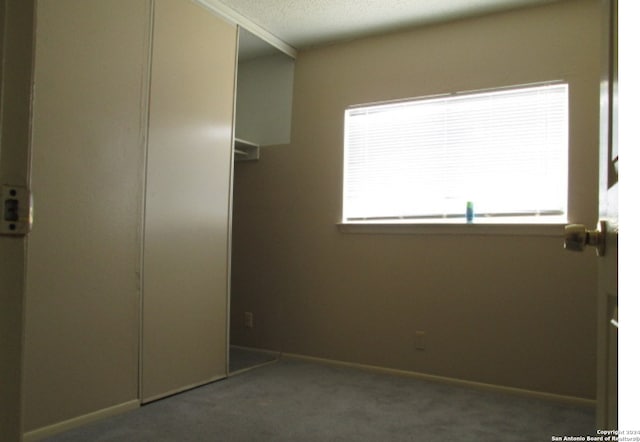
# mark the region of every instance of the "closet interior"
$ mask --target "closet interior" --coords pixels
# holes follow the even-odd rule
[[[266,41],[240,26],[239,30],[236,96],[234,161],[234,180],[236,184],[250,168],[260,167],[261,155],[271,149],[278,149],[290,142],[294,63],[294,59]],[[248,229],[260,229],[260,220],[248,220],[236,215],[240,212],[234,209],[232,236],[232,271],[230,295],[230,327],[229,372],[235,374],[277,360],[280,352],[279,344],[274,348],[261,348],[259,336],[268,317],[281,310],[277,297],[267,298],[261,307],[247,303],[243,291],[241,278],[251,277],[246,269],[236,268],[251,261],[251,247],[246,245],[247,238],[242,237]],[[234,186],[233,205],[258,204],[259,189],[253,194],[237,190],[244,186]]]

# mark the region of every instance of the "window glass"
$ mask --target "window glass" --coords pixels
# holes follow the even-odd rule
[[[566,220],[568,165],[568,85],[563,83],[468,93],[351,107],[345,111],[345,146],[343,202],[343,222],[363,221],[404,220],[431,222],[465,222],[468,201],[474,206],[474,222],[539,222],[560,223]]]

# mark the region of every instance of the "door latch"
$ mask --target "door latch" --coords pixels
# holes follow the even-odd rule
[[[32,223],[32,204],[31,195],[28,189],[22,186],[2,185],[2,197],[0,201],[0,208],[1,212],[0,223],[0,235],[25,235],[30,232]]]

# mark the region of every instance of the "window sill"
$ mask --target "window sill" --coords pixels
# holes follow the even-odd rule
[[[471,224],[461,223],[408,223],[378,222],[338,222],[337,227],[342,233],[375,234],[454,235],[511,236],[564,237],[564,227],[567,223],[543,224],[510,224],[488,223],[475,223]]]

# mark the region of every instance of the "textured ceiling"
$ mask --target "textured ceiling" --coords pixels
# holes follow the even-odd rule
[[[218,0],[227,6],[290,45],[298,49],[313,46],[425,24],[553,2],[559,0]]]

